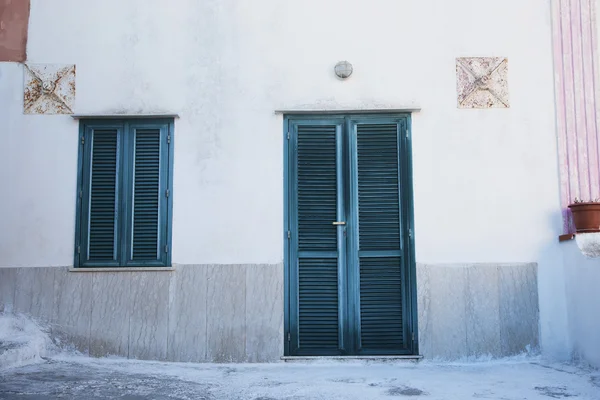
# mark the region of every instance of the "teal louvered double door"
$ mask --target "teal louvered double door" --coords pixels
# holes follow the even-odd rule
[[[414,257],[412,234],[412,202],[410,152],[409,115],[388,116],[288,117],[285,122],[287,130],[286,213],[286,356],[381,355],[417,355],[415,300]]]

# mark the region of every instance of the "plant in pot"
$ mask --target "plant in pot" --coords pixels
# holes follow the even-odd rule
[[[572,213],[574,223],[577,233],[600,232],[600,199],[596,199],[588,201],[584,201],[576,197],[574,202],[568,206]]]

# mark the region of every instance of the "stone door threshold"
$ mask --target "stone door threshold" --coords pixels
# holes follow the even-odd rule
[[[313,361],[327,361],[331,360],[338,361],[353,361],[358,360],[375,361],[379,361],[383,362],[388,361],[420,361],[424,357],[420,355],[407,355],[403,356],[284,356],[280,359],[286,362],[293,362],[300,361],[298,362]]]

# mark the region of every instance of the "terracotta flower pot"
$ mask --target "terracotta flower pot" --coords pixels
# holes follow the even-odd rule
[[[568,206],[571,210],[577,233],[594,232],[600,232],[600,202],[589,202],[587,203],[575,203]]]

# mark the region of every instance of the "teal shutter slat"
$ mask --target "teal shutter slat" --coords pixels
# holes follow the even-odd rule
[[[327,352],[337,353],[339,340],[338,315],[338,268],[337,259],[332,258],[328,259],[299,259],[299,266],[299,347],[302,352],[318,353]]]
[[[336,125],[331,126],[298,126],[298,133],[298,247],[299,251],[337,251],[337,242],[336,227],[331,223],[337,219],[337,179],[336,156]]]
[[[405,350],[405,335],[403,327],[403,297],[401,220],[398,122],[356,123],[356,172],[358,227],[359,296],[360,308],[359,312],[360,324],[359,328],[360,352],[372,354]]]
[[[117,226],[116,222],[117,208],[117,195],[118,175],[117,171],[118,153],[118,132],[114,130],[107,131],[103,130],[98,130],[93,133],[92,142],[91,179],[89,225],[89,261],[97,261],[116,260],[117,246]]]
[[[102,128],[91,127],[84,132],[85,141],[83,171],[84,190],[82,190],[82,201],[81,205],[83,218],[80,229],[81,239],[79,243],[79,263],[83,266],[93,267],[97,265],[112,266],[118,265],[119,241],[120,237],[118,227],[118,211],[120,160],[121,154],[120,149],[121,131],[119,127],[100,129]]]
[[[362,124],[357,126],[358,195],[359,237],[359,251],[400,250],[400,228],[398,146],[396,124]]]
[[[135,131],[134,160],[133,203],[133,225],[131,258],[135,261],[146,260],[158,260],[160,251],[159,229],[160,195],[160,145],[161,139],[160,130],[140,130]]]
[[[360,306],[361,338],[362,350],[392,350],[404,348],[403,337],[402,294],[400,289],[402,284],[400,258],[396,257],[387,258],[360,258]]]
[[[298,322],[295,354],[299,355],[308,354],[335,355],[340,353],[340,323],[338,231],[332,223],[338,219],[338,149],[342,125],[328,122],[299,124],[293,133],[296,140],[296,229],[294,237],[297,271],[297,304]]]

